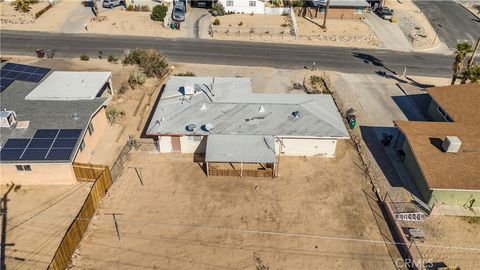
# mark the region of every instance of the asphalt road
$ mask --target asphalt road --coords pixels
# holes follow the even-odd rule
[[[395,72],[399,74],[403,73],[405,67],[407,67],[407,75],[437,76],[450,77],[451,73],[452,56],[443,55],[382,50],[284,44],[275,44],[255,42],[218,41],[210,40],[186,39],[169,39],[150,37],[145,37],[94,35],[12,31],[2,30],[0,48],[2,54],[29,55],[34,56],[35,48],[55,49],[55,57],[78,57],[85,52],[91,57],[96,57],[100,49],[104,56],[112,55],[121,56],[126,49],[145,48],[156,48],[166,53],[172,62],[181,62],[251,66],[258,66],[291,69],[298,69],[306,66],[310,67],[314,61],[318,69],[355,73]]]
[[[416,0],[415,3],[423,12],[427,17],[434,29],[438,31],[441,40],[447,44],[449,48],[455,49],[458,42],[468,41],[474,45],[477,40],[480,36],[480,24],[478,18],[454,1],[448,0],[427,1],[421,0]]]

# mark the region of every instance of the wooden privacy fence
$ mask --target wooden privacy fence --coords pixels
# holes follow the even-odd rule
[[[82,207],[76,217],[71,224],[65,234],[56,252],[49,265],[48,269],[58,270],[62,270],[66,269],[73,254],[83,237],[83,236],[87,229],[90,221],[93,216],[100,201],[108,189],[112,184],[112,180],[108,166],[89,164],[75,163],[72,165],[78,181],[85,181],[94,182],[89,194],[86,199]]]
[[[229,169],[220,169],[209,167],[209,176],[219,176],[236,177],[240,177],[241,175],[241,170]],[[269,169],[265,170],[243,170],[243,172],[242,176],[245,177],[269,177],[273,178],[274,174],[273,170]]]

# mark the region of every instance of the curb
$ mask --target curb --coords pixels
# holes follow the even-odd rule
[[[473,15],[480,21],[480,14],[476,14],[465,6],[463,3],[457,3],[467,11]]]

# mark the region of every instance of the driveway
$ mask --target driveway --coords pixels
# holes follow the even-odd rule
[[[393,50],[404,51],[412,51],[413,47],[407,39],[401,30],[398,25],[395,24],[381,18],[374,13],[370,12],[365,14],[365,21],[375,33],[384,44],[385,48]]]
[[[455,2],[449,0],[433,1],[423,1],[416,0],[415,3],[427,17],[434,29],[439,29],[438,33],[441,40],[447,44],[449,48],[455,49],[457,42],[467,41],[474,44],[480,35],[480,23],[477,17]]]
[[[202,23],[207,17],[211,16],[208,11],[207,9],[201,8],[192,8],[190,6],[186,15],[186,19],[184,23],[182,23],[182,27],[187,30],[186,33],[186,37],[191,38],[195,38],[197,39],[203,36],[203,30],[205,30]],[[208,25],[207,27],[207,32],[208,30]]]

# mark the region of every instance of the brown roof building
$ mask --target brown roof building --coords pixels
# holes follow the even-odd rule
[[[406,138],[402,148],[405,154],[404,163],[416,183],[426,202],[431,206],[436,203],[469,207],[480,207],[480,115],[478,107],[480,103],[480,84],[466,84],[431,88],[427,90],[432,99],[429,109],[429,114],[436,122],[419,122],[395,121],[396,125]]]

